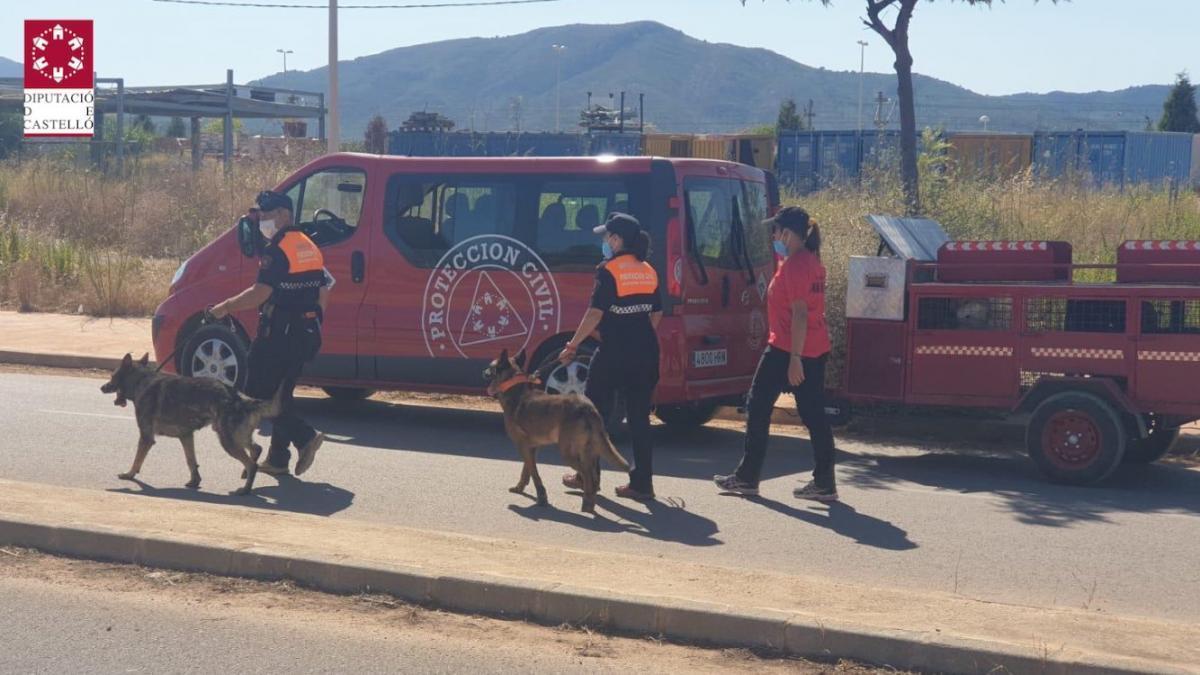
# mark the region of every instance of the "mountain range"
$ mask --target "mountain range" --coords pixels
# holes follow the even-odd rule
[[[774,122],[781,100],[792,97],[804,108],[811,99],[814,126],[819,129],[854,129],[858,123],[859,73],[807,66],[765,49],[706,42],[654,21],[613,25],[572,25],[543,28],[514,36],[458,39],[399,48],[342,62],[339,66],[343,136],[360,136],[371,116],[381,113],[392,129],[415,111],[439,112],[455,121],[460,129],[495,130],[552,130],[556,128],[556,70],[561,67],[561,123],[564,130],[575,129],[590,90],[593,102],[609,105],[609,93],[627,92],[626,108],[637,108],[637,94],[645,94],[645,120],[662,132],[731,132]],[[1143,129],[1148,118],[1157,122],[1169,86],[1145,85],[1113,92],[1024,94],[990,97],[935,78],[917,75],[914,82],[919,125],[956,130],[981,130],[980,116],[988,115],[990,131],[1028,132],[1038,129]],[[892,72],[863,74],[865,127],[874,127],[877,93],[894,100],[897,80]],[[325,68],[276,74],[257,81],[265,85],[324,92],[327,76]],[[898,127],[898,116],[891,101],[880,106],[888,127]],[[569,45],[560,56],[550,48],[553,44]]]

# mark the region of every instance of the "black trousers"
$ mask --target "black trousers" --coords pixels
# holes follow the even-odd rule
[[[656,342],[651,349],[631,350],[603,347],[594,355],[589,368],[586,393],[606,422],[612,414],[618,395],[624,400],[634,458],[630,476],[630,486],[640,492],[653,493],[653,478],[652,443],[649,419],[653,394],[659,375],[658,349]]]
[[[306,362],[311,359],[320,348],[319,323],[298,319],[293,321],[277,320],[260,325],[259,334],[252,343],[248,360],[248,374],[244,390],[248,396],[261,399],[271,399],[282,386],[282,413],[273,421],[267,461],[273,466],[284,468],[288,466],[290,459],[289,445],[294,445],[298,450],[314,438],[316,431],[295,412],[294,389]]]
[[[747,401],[748,415],[743,458],[736,472],[739,479],[756,486],[759,482],[768,442],[772,412],[780,395],[787,391],[793,395],[798,413],[809,432],[814,455],[813,480],[822,487],[833,487],[835,483],[834,471],[835,451],[833,433],[825,412],[824,389],[825,371],[828,355],[815,358],[801,358],[805,379],[799,387],[791,387],[787,374],[791,354],[772,346],[764,351],[756,370]]]

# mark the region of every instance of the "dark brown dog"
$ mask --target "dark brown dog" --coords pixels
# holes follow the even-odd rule
[[[109,381],[100,388],[103,393],[116,393],[114,404],[123,407],[129,401],[133,402],[140,436],[133,464],[129,472],[117,475],[122,480],[133,480],[138,473],[157,435],[179,438],[192,477],[185,487],[197,489],[201,481],[195,454],[193,433],[211,423],[224,450],[243,465],[244,486],[232,493],[236,495],[250,494],[257,472],[257,461],[262,449],[253,442],[252,434],[262,420],[277,416],[280,411],[280,393],[271,402],[247,398],[232,387],[212,379],[183,377],[159,372],[148,364],[148,353],[136,362],[127,353]]]
[[[583,512],[593,513],[599,482],[599,459],[603,458],[624,471],[629,471],[629,465],[612,444],[598,411],[590,401],[577,395],[554,395],[545,393],[523,370],[526,358],[523,350],[513,362],[505,349],[484,371],[488,394],[499,398],[503,411],[506,431],[517,447],[524,463],[520,480],[510,491],[522,495],[531,477],[535,485],[538,505],[548,505],[546,492],[536,466],[536,450],[541,446],[556,444],[569,466],[578,472],[584,489]]]

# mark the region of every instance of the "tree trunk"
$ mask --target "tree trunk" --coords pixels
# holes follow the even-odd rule
[[[907,35],[901,35],[895,46],[896,60],[894,65],[898,78],[898,100],[900,111],[900,128],[901,174],[907,215],[914,216],[921,212],[919,189],[917,149],[917,137],[912,69],[913,61],[907,42]]]

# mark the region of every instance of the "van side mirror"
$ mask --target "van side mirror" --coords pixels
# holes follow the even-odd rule
[[[261,241],[257,226],[250,218],[243,216],[239,221],[237,225],[237,237],[240,250],[245,257],[254,257],[260,253]]]

